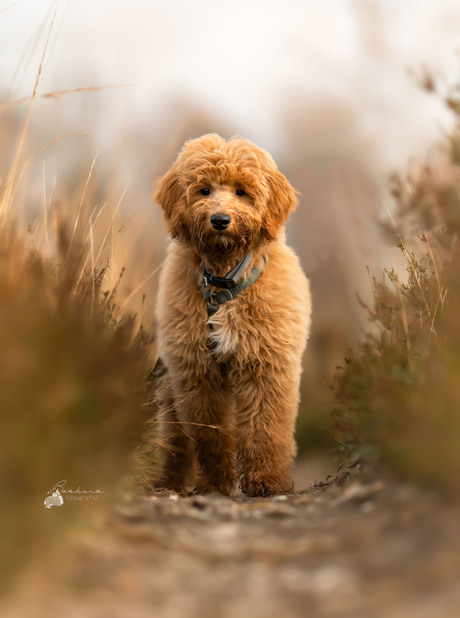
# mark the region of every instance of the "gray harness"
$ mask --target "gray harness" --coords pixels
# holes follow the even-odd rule
[[[253,267],[246,278],[242,278],[253,257],[252,251],[244,257],[225,277],[217,277],[210,274],[203,265],[203,277],[202,282],[198,281],[198,288],[207,305],[208,318],[212,317],[217,311],[222,304],[232,300],[239,294],[250,287],[259,277],[262,273],[268,260],[268,255],[264,255],[261,262]],[[217,287],[223,288],[221,292],[214,293],[207,289],[210,285]]]

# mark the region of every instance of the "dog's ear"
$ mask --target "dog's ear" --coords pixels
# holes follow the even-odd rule
[[[167,173],[157,181],[154,196],[154,201],[162,207],[166,219],[171,219],[173,212],[174,206],[179,203],[184,201],[184,190],[181,184],[176,162]]]
[[[280,231],[283,227],[290,214],[295,208],[298,202],[296,192],[284,175],[278,169],[274,168],[267,173],[267,178],[269,189],[269,194],[265,218],[262,230],[265,237],[270,241],[276,239]]]
[[[171,237],[178,238],[182,235],[184,231],[181,218],[183,214],[185,205],[185,191],[180,179],[180,175],[177,168],[176,162],[167,173],[157,181],[154,196],[154,201],[162,207],[164,219],[168,228]]]

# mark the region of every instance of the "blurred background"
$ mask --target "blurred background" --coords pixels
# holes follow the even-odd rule
[[[58,203],[71,210],[83,185],[91,196],[89,210],[106,202],[107,195],[116,207],[117,234],[113,234],[110,250],[112,283],[123,266],[126,270],[121,293],[130,298],[126,306],[138,313],[144,295],[144,320],[152,322],[157,275],[150,276],[161,261],[166,244],[159,210],[151,201],[153,181],[168,168],[185,139],[213,130],[225,136],[241,134],[271,152],[281,169],[301,193],[300,205],[287,232],[312,282],[316,310],[310,352],[315,355],[314,380],[327,381],[346,350],[360,336],[362,312],[355,296],[370,297],[368,266],[374,274],[400,258],[380,237],[377,224],[391,207],[386,188],[387,175],[413,157],[424,158],[453,122],[442,102],[418,87],[428,70],[446,82],[458,72],[457,42],[460,25],[460,5],[455,1],[339,0],[323,3],[313,0],[268,1],[246,0],[225,1],[85,0],[56,2],[21,0],[0,2],[1,178],[7,176],[22,130],[47,39],[41,75],[23,153],[31,161],[16,193],[16,211],[24,226],[39,228],[45,209]],[[113,216],[106,207],[98,222],[102,234]],[[42,229],[37,234],[41,243],[45,236]]]
[[[0,519],[7,529],[19,528],[0,549],[0,574],[10,574],[24,547],[37,556],[59,526],[41,506],[47,490],[63,477],[73,486],[109,488],[123,473],[150,410],[145,404],[144,380],[149,364],[132,342],[134,333],[119,323],[120,315],[135,314],[144,328],[143,349],[154,327],[154,311],[158,272],[167,242],[159,208],[152,203],[153,181],[167,170],[185,140],[214,130],[227,138],[238,133],[270,151],[282,172],[301,193],[300,204],[288,226],[288,239],[298,253],[312,284],[314,306],[312,335],[306,358],[297,438],[301,454],[336,448],[328,426],[332,394],[328,388],[337,367],[368,328],[365,311],[357,298],[369,302],[373,294],[369,272],[379,278],[384,267],[407,268],[403,255],[382,235],[381,224],[389,221],[395,205],[387,182],[392,173],[436,156],[436,145],[450,135],[456,119],[443,101],[451,84],[459,79],[460,4],[455,0],[290,0],[286,2],[271,0],[129,0],[0,0],[0,322],[10,326],[0,331],[0,405],[8,412],[3,431],[10,438],[0,454],[0,485],[8,500]],[[19,239],[5,236],[5,219],[16,229]],[[429,92],[431,78],[437,81],[437,96]]]
[[[218,1],[98,0],[60,1],[21,0],[0,2],[0,178],[4,183],[18,157],[21,171],[14,192],[14,216],[34,237],[34,242],[46,254],[53,251],[50,228],[56,209],[70,220],[77,216],[88,225],[88,238],[100,248],[91,259],[108,268],[107,286],[111,289],[125,268],[117,295],[123,309],[140,315],[147,328],[153,327],[158,267],[164,255],[166,236],[159,209],[151,201],[154,179],[166,171],[185,140],[213,130],[227,137],[238,133],[270,151],[281,169],[301,194],[300,205],[288,227],[288,241],[295,247],[312,284],[314,304],[313,329],[307,356],[299,431],[301,446],[316,445],[318,436],[308,423],[302,431],[302,418],[314,418],[329,396],[327,388],[338,364],[362,335],[365,314],[356,296],[370,300],[369,272],[380,277],[383,266],[404,266],[399,251],[384,240],[378,226],[393,208],[386,183],[390,173],[415,159],[429,158],[431,149],[452,127],[453,120],[440,97],[432,96],[420,87],[430,74],[446,84],[457,77],[460,6],[455,0],[408,0],[403,4],[395,0],[291,0],[287,3],[251,0]]]

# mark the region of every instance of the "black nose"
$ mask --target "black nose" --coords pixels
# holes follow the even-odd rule
[[[228,228],[232,219],[229,215],[222,213],[216,213],[211,216],[210,220],[212,225],[215,230],[222,231]]]

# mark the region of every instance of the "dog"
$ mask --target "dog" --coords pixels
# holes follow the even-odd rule
[[[247,140],[235,137],[226,140],[214,133],[187,142],[169,171],[157,182],[154,201],[161,206],[171,240],[161,272],[157,305],[159,355],[165,368],[157,396],[160,428],[160,470],[157,485],[181,493],[194,486],[197,494],[217,493],[231,495],[237,480],[244,495],[263,497],[293,491],[291,474],[296,448],[294,433],[298,408],[302,355],[309,335],[311,307],[309,283],[294,252],[286,245],[284,227],[286,220],[297,204],[296,192],[268,153]]]

